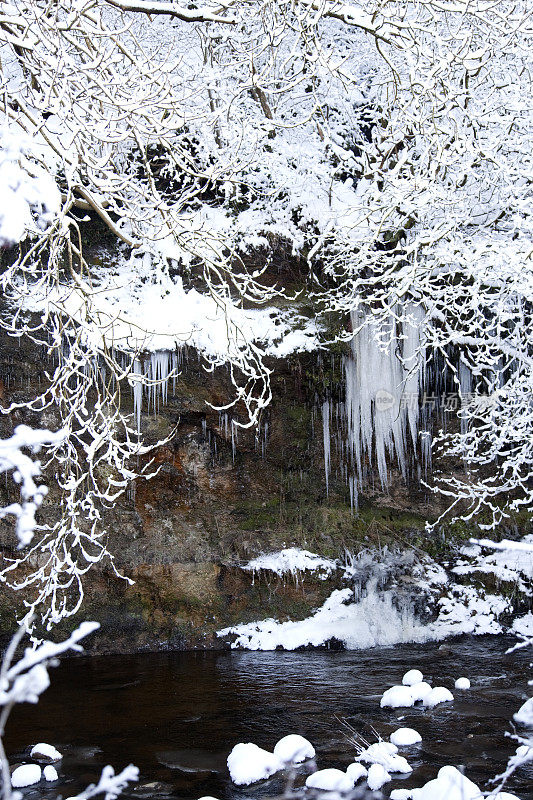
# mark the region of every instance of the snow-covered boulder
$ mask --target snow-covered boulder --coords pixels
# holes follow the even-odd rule
[[[58,774],[54,766],[50,765],[45,766],[43,772],[44,779],[49,782],[58,781]]]
[[[425,698],[429,695],[433,688],[426,682],[422,681],[422,682],[415,684],[410,687],[412,697],[414,702],[423,702]]]
[[[318,771],[309,776],[306,780],[306,787],[325,791],[348,792],[354,788],[355,783],[353,779],[345,773],[338,769],[334,768],[330,768]]]
[[[479,787],[463,775],[459,770],[452,766],[445,766],[440,769],[436,778],[428,782],[421,788],[413,789],[411,795],[413,800],[480,800],[483,795]]]
[[[529,698],[514,715],[514,720],[518,723],[527,727],[533,727],[533,698]]]
[[[415,684],[423,681],[423,675],[421,671],[416,669],[412,669],[405,673],[402,679],[402,684],[406,686],[411,686]]]
[[[446,687],[434,687],[423,700],[423,705],[429,708],[432,708],[441,703],[455,700],[454,699],[453,695]]]
[[[367,763],[374,763],[382,765],[388,772],[408,774],[412,771],[412,767],[408,763],[406,759],[401,756],[397,755],[397,746],[390,742],[378,741],[359,753],[358,759]]]
[[[381,699],[380,704],[382,708],[388,707],[392,708],[407,707],[413,707],[414,701],[410,686],[396,685],[385,691]]]
[[[353,780],[355,785],[358,781],[367,776],[367,769],[360,763],[355,762],[351,764],[347,767],[346,774],[349,778]]]
[[[25,764],[16,768],[13,772],[11,778],[11,783],[14,788],[21,788],[32,785],[40,781],[41,777],[41,767],[36,764]]]
[[[369,767],[367,778],[368,787],[373,791],[380,789],[383,785],[391,780],[391,776],[381,764],[374,763]]]
[[[397,747],[414,745],[422,741],[421,735],[413,728],[399,728],[390,735],[390,741]]]
[[[315,754],[315,750],[313,746],[307,739],[300,735],[296,734],[289,734],[278,741],[273,751],[275,756],[282,762],[286,764],[293,763],[300,763],[308,759],[314,758]]]
[[[59,761],[62,757],[62,754],[53,746],[42,742],[33,746],[30,754],[32,758],[39,760],[53,762]]]
[[[238,785],[248,785],[266,779],[284,766],[278,757],[252,743],[238,743],[232,750],[227,759],[227,763],[232,781]]]
[[[455,688],[461,690],[466,690],[470,688],[471,684],[469,679],[465,677],[459,677],[455,682]]]

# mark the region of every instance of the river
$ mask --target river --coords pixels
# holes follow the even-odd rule
[[[399,726],[415,727],[423,737],[422,744],[401,750],[414,768],[412,775],[399,777],[382,789],[386,798],[392,788],[422,786],[443,764],[464,765],[468,776],[486,790],[488,780],[502,768],[515,746],[503,733],[510,728],[509,720],[528,695],[531,653],[525,650],[504,654],[514,640],[501,637],[461,637],[440,647],[434,643],[350,651],[260,652],[180,652],[67,659],[51,672],[52,684],[37,706],[24,705],[15,710],[7,726],[6,745],[11,762],[22,761],[29,745],[41,740],[55,745],[65,755],[59,766],[60,782],[26,789],[27,800],[71,795],[98,777],[101,767],[110,763],[118,770],[132,762],[141,769],[140,783],[125,794],[129,797],[194,799],[210,794],[222,800],[242,800],[276,795],[283,791],[287,778],[282,774],[248,788],[233,787],[224,761],[235,743],[252,741],[270,750],[281,736],[293,732],[307,736],[317,749],[317,768],[332,766],[346,768],[356,754],[341,721],[346,721],[371,742],[378,733],[385,738]],[[431,685],[445,685],[455,693],[455,700],[432,709],[379,709],[382,691],[400,681],[406,669],[420,668]],[[507,788],[524,800],[533,800],[533,767],[522,767]],[[461,692],[453,689],[455,678],[464,675],[471,679],[472,689]],[[303,785],[308,767],[298,769],[294,786]],[[370,799],[382,796],[366,792]]]

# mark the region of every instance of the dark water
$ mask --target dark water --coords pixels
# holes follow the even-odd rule
[[[527,698],[531,653],[524,650],[505,656],[505,649],[513,642],[498,637],[464,638],[450,643],[451,651],[440,651],[438,645],[403,645],[392,648],[345,652],[259,653],[170,653],[68,660],[51,672],[52,684],[37,707],[23,705],[11,716],[5,741],[11,761],[20,761],[27,747],[38,740],[54,744],[64,753],[58,785],[41,785],[25,791],[26,798],[68,796],[96,779],[105,763],[118,769],[134,762],[141,770],[140,784],[126,794],[130,797],[199,798],[204,795],[233,800],[279,794],[286,783],[283,775],[241,790],[232,785],[224,762],[234,743],[251,741],[270,750],[281,736],[293,732],[307,736],[317,748],[317,767],[346,767],[356,755],[340,720],[346,720],[370,741],[376,740],[371,727],[385,738],[399,726],[415,727],[423,736],[423,744],[401,750],[414,768],[414,773],[384,786],[384,796],[388,797],[392,788],[419,786],[434,776],[442,764],[464,765],[468,776],[486,790],[488,780],[501,769],[517,745],[505,737],[511,715]],[[379,703],[382,692],[416,666],[430,683],[450,687],[457,698],[432,710],[412,709],[380,710]],[[533,800],[533,769],[524,767],[507,787],[523,800]],[[466,693],[453,690],[454,679],[462,674],[471,678],[473,688]],[[304,784],[306,768],[299,769],[295,786]]]

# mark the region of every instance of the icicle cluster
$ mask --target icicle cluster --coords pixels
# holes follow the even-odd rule
[[[152,353],[142,360],[139,358],[135,359],[133,366],[133,372],[129,379],[132,387],[134,410],[134,414],[138,431],[140,431],[141,415],[143,396],[143,387],[147,388],[147,405],[154,413],[158,412],[160,403],[165,404],[167,400],[169,380],[172,380],[173,391],[175,391],[178,372],[181,362],[181,351],[160,350]]]

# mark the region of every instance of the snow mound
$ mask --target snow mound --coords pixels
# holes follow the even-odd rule
[[[62,755],[54,746],[44,743],[39,743],[33,746],[30,754],[32,758],[41,759],[46,759],[52,762],[62,759]]]
[[[533,698],[529,698],[513,716],[515,721],[520,724],[526,727],[533,727]]]
[[[465,677],[459,677],[455,682],[455,688],[461,690],[465,690],[470,688],[471,684],[469,679]]]
[[[533,612],[529,611],[527,615],[514,619],[512,627],[513,632],[527,636],[533,636]]]
[[[278,741],[273,752],[276,757],[283,763],[300,763],[307,759],[315,758],[315,750],[312,744],[302,736],[295,734],[289,734]]]
[[[367,781],[369,788],[373,791],[380,789],[383,785],[391,780],[391,776],[381,764],[374,763],[370,767],[368,771]]]
[[[432,708],[441,703],[452,701],[454,700],[453,694],[445,687],[434,687],[428,695],[423,700],[423,705],[429,708]]]
[[[423,681],[423,676],[422,672],[416,669],[412,669],[405,673],[402,679],[402,684],[406,686],[411,686],[415,684],[419,683]]]
[[[388,772],[407,774],[411,772],[412,768],[408,763],[406,759],[401,756],[397,755],[397,746],[390,742],[380,741],[371,745],[359,754],[358,759],[367,763],[375,764],[379,764],[385,768]]]
[[[320,578],[325,579],[331,575],[339,566],[338,562],[293,546],[271,554],[263,554],[252,560],[242,568],[246,571],[253,571],[268,570],[280,576],[287,574],[296,575],[300,572],[318,572]]]
[[[410,686],[396,685],[385,691],[381,699],[380,704],[381,708],[389,707],[389,708],[412,707],[415,702]]]
[[[263,749],[252,743],[240,743],[235,745],[228,757],[227,763],[232,781],[238,785],[248,785],[266,779],[283,767],[282,763],[277,756]]]
[[[453,766],[445,766],[440,769],[437,777],[425,784],[422,788],[414,789],[409,793],[401,796],[391,794],[391,800],[406,800],[410,798],[414,800],[481,800],[483,794],[479,787],[467,778]],[[504,792],[496,795],[492,800],[518,800],[515,795]]]
[[[429,695],[433,688],[426,682],[423,681],[410,687],[412,697],[415,703],[418,702],[423,702],[425,698]]]
[[[409,746],[418,743],[422,741],[422,737],[415,729],[403,727],[398,729],[391,734],[390,739],[391,743],[398,747],[403,746]]]
[[[375,586],[358,602],[353,603],[354,593],[352,588],[335,590],[320,608],[309,617],[301,621],[281,622],[271,619],[226,628],[218,632],[219,637],[233,635],[237,637],[231,647],[255,650],[274,650],[279,647],[290,650],[305,646],[321,646],[333,638],[342,642],[347,649],[359,649],[377,646],[389,646],[400,642],[427,641],[429,636],[427,627],[419,623],[412,612],[408,610],[400,611],[395,605],[392,592],[380,593]]]
[[[43,775],[46,781],[52,782],[58,780],[58,774],[55,768],[51,765],[46,765],[43,771]]]
[[[353,780],[354,784],[358,782],[362,778],[367,777],[367,770],[362,764],[358,763],[352,763],[347,767],[346,774],[349,778]]]
[[[354,788],[355,782],[350,776],[338,769],[334,768],[330,768],[318,771],[309,776],[306,780],[306,787],[327,791],[348,792]]]
[[[41,777],[41,767],[35,764],[26,764],[16,768],[13,772],[11,778],[11,783],[13,788],[21,788],[32,785],[40,781]]]

